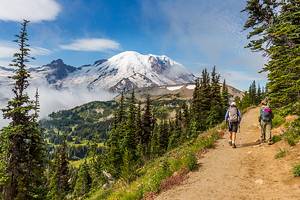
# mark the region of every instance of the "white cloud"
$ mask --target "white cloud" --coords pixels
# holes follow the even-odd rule
[[[18,50],[17,46],[15,43],[3,41],[0,41],[0,66],[4,66],[7,67],[11,61],[13,57],[14,53],[16,53]],[[52,53],[52,51],[48,49],[40,47],[32,46],[31,48],[30,46],[31,53],[30,55],[35,57],[36,56],[41,56],[48,55]]]
[[[0,58],[12,58],[13,54],[18,51],[17,45],[11,42],[6,42],[2,41],[2,43],[0,40]],[[48,55],[52,52],[50,50],[45,48],[39,47],[32,46],[34,47],[30,47],[31,51],[31,55],[34,56]]]
[[[24,19],[29,20],[32,22],[46,21],[53,20],[56,18],[61,9],[61,6],[55,1],[57,0],[25,0],[27,1],[21,0],[0,0],[0,20],[7,21],[21,21]]]
[[[46,118],[50,113],[61,110],[70,109],[77,106],[93,101],[105,101],[113,99],[115,94],[102,90],[89,91],[85,88],[76,88],[60,90],[53,89],[48,86],[41,83],[38,87],[40,95],[39,102],[40,100],[40,118]],[[0,91],[0,103],[0,109],[5,107],[7,100],[3,100],[3,96],[6,98],[10,98],[12,95],[11,89],[8,87],[2,87]],[[35,85],[33,85],[27,89],[30,97],[34,97],[36,89]],[[8,121],[2,118],[2,114],[0,111],[0,128],[7,125]]]
[[[66,50],[81,51],[92,51],[105,52],[111,50],[116,50],[120,49],[120,44],[117,42],[109,39],[97,38],[86,38],[82,39],[78,39],[69,44],[60,45],[61,48]]]

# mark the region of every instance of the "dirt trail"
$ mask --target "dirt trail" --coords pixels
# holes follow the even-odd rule
[[[254,142],[260,137],[260,130],[257,122],[259,109],[255,108],[248,111],[243,117],[241,125],[241,131],[238,135],[237,142],[237,149],[232,149],[228,144],[227,135],[217,143],[216,149],[210,151],[199,160],[200,166],[197,171],[189,173],[188,177],[182,184],[160,194],[155,200],[209,200],[228,199],[232,200],[241,199],[247,200],[252,199],[257,199],[262,200],[269,199],[300,200],[300,178],[292,178],[291,167],[291,162],[287,162],[283,159],[275,159],[274,156],[278,151],[279,147],[277,143],[271,146],[266,144],[260,145]]]

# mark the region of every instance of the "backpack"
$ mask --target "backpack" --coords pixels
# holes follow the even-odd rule
[[[264,107],[263,109],[262,107],[261,116],[262,120],[265,122],[270,122],[272,119],[272,110],[268,107]]]
[[[229,122],[238,122],[238,111],[237,107],[232,106],[228,109],[229,117]]]

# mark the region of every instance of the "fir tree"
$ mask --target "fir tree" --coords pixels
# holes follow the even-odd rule
[[[159,143],[160,153],[165,153],[168,147],[168,140],[170,135],[169,132],[169,124],[165,121],[164,121],[160,124],[159,129]]]
[[[121,176],[124,181],[128,184],[134,179],[135,175],[135,173],[136,167],[134,163],[133,156],[127,148],[124,150],[123,157],[123,164],[121,168]]]
[[[132,154],[133,159],[136,160],[136,156],[135,156],[137,144],[136,141],[136,129],[137,131],[136,124],[136,114],[135,99],[135,95],[133,90],[130,100],[129,105],[129,111],[125,128],[124,133],[125,131],[125,135],[122,141],[122,147],[121,145],[122,150],[124,150],[126,149],[131,156]]]
[[[221,89],[219,81],[220,77],[220,75],[216,73],[216,68],[215,65],[211,74],[211,82],[210,101],[211,105],[210,107],[210,111],[207,119],[207,123],[209,127],[212,127],[218,123],[222,121],[223,117],[223,103],[221,95]]]
[[[51,175],[50,184],[50,190],[47,196],[51,199],[60,200],[64,199],[70,188],[68,181],[70,177],[69,174],[69,164],[67,152],[67,144],[65,140],[64,140],[63,144],[57,148],[57,151],[52,165],[51,170],[54,173]]]
[[[155,124],[154,126],[154,130],[152,135],[151,138],[151,148],[150,150],[151,154],[151,158],[154,158],[160,154],[160,129],[158,124]]]
[[[1,166],[0,170],[1,180],[1,185],[3,189],[3,199],[11,200],[12,199],[44,199],[45,190],[43,188],[45,184],[44,179],[45,159],[44,144],[37,121],[38,103],[30,100],[26,90],[29,85],[29,80],[30,74],[26,68],[26,64],[31,59],[28,41],[27,26],[29,21],[24,20],[21,25],[21,30],[15,41],[19,46],[19,50],[14,56],[11,66],[16,67],[15,74],[11,77],[14,82],[12,92],[13,90],[14,97],[8,101],[8,104],[6,108],[2,110],[4,118],[11,120],[10,124],[1,131]]]
[[[74,195],[77,197],[83,196],[83,195],[87,194],[90,190],[92,182],[92,179],[90,175],[89,168],[88,163],[87,165],[86,159],[83,164],[81,164],[79,169],[78,174],[76,181],[76,183],[74,189]]]
[[[299,35],[300,31],[299,24],[299,18],[300,2],[296,0],[275,1],[265,0],[260,1],[256,0],[248,0],[245,10],[248,14],[248,19],[244,27],[251,30],[248,36],[251,40],[248,46],[254,51],[262,51],[269,57],[269,61],[265,66],[262,71],[268,72],[268,77],[269,81],[267,85],[267,94],[272,106],[279,107],[285,106],[299,101],[300,97],[299,77],[300,71],[298,59],[299,57]]]
[[[149,155],[150,145],[152,132],[153,130],[153,124],[154,122],[153,117],[151,111],[151,106],[150,95],[147,95],[145,109],[142,120],[142,126],[143,130],[142,139],[142,143],[144,147],[144,155]]]
[[[106,167],[109,172],[115,177],[119,177],[121,169],[120,168],[120,167],[122,163],[121,141],[121,134],[124,134],[124,126],[121,122],[116,128],[112,129],[109,133],[109,137],[106,146],[107,144],[107,150],[106,157],[107,155],[106,162]]]
[[[228,107],[229,103],[229,95],[228,88],[226,84],[226,80],[224,79],[222,86],[222,93],[223,109],[223,113],[225,113]]]

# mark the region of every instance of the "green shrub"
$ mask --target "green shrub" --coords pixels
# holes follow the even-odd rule
[[[272,138],[272,142],[274,143],[278,142],[282,140],[282,136],[280,135],[274,135]]]
[[[294,166],[293,170],[293,174],[295,177],[299,177],[300,175],[300,164],[296,164],[298,165]]]
[[[297,120],[291,124],[290,128],[287,131],[284,136],[287,142],[292,146],[296,145],[296,144],[300,139],[300,121],[299,119]]]
[[[281,149],[281,147],[277,153],[276,152],[275,158],[277,159],[285,157],[287,154],[287,150],[285,149]]]
[[[185,156],[183,163],[184,161],[184,166],[186,166],[187,167],[189,171],[191,171],[197,168],[197,159],[195,155],[196,154],[194,154],[190,152]]]
[[[274,119],[273,117],[272,124],[274,128],[275,126],[275,128],[280,126],[281,125],[285,122],[285,118],[279,114],[274,114]]]

